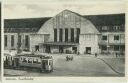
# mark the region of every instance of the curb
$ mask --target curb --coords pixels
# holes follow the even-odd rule
[[[100,58],[96,58],[102,61],[108,66],[116,73],[121,74],[119,75],[124,75],[124,73],[119,72],[116,70],[104,60]]]

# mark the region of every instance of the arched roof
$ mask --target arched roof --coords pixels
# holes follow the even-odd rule
[[[50,34],[51,27],[52,29],[55,28],[80,28],[81,29],[80,34],[87,34],[88,33],[99,34],[99,32],[96,28],[91,21],[78,14],[75,13],[68,10],[65,10],[61,12],[47,21],[47,22],[44,23],[40,29],[38,33],[41,34],[42,32],[42,34],[46,33],[44,34],[49,33]]]
[[[5,19],[4,22],[4,28],[5,30],[3,31],[8,32],[19,32],[17,31],[24,32],[37,32],[45,22],[52,18],[53,17],[43,17],[39,18],[33,18],[17,19]],[[70,11],[71,12],[76,14],[89,20],[94,24],[99,31],[100,29],[101,28],[97,28],[97,26],[108,26],[121,25],[125,25],[125,14],[123,13],[117,14],[113,14],[97,15],[81,15],[77,13]],[[124,32],[124,27],[122,27],[122,28]]]

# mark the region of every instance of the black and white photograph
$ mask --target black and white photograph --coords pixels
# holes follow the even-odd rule
[[[1,0],[0,2],[0,82],[1,80]]]
[[[44,77],[66,76],[67,77],[125,77],[125,13],[118,4],[111,4],[107,3],[103,5],[90,4],[86,4],[82,3],[81,4],[75,3],[76,4],[68,3],[59,3],[61,4],[55,3],[50,3],[48,4],[42,3],[38,4],[4,4],[4,52],[3,59],[4,73],[3,71],[5,77],[21,76]]]

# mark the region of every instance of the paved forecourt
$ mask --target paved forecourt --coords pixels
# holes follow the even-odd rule
[[[114,71],[106,64],[101,60],[97,58],[93,55],[78,55],[70,54],[73,56],[73,60],[71,61],[66,61],[66,58],[67,54],[48,54],[53,56],[54,63],[53,66],[54,64],[54,69],[52,73],[40,73],[36,71],[37,72],[32,71],[24,70],[26,71],[20,70],[13,70],[13,71],[10,69],[5,69],[5,74],[8,75],[9,75],[9,72],[7,74],[7,71],[13,72],[17,72],[17,75],[19,75],[18,71],[19,72],[22,72],[20,73],[21,75],[30,76],[123,76],[121,75],[118,73],[117,73]]]

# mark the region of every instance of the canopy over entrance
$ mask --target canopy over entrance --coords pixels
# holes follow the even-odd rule
[[[40,44],[47,45],[51,45],[54,46],[52,45],[57,46],[75,46],[79,45],[79,43],[75,43],[67,42],[44,42],[46,43],[42,43]]]

